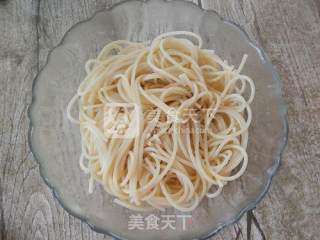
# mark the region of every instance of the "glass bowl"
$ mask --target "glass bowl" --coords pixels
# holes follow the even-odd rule
[[[262,50],[254,45],[243,31],[234,24],[221,19],[217,13],[203,10],[191,3],[176,1],[152,0],[148,1],[128,1],[96,14],[91,19],[77,24],[69,30],[61,42],[49,55],[46,65],[36,78],[33,88],[33,99],[29,114],[31,124],[30,131],[30,143],[32,151],[40,166],[41,175],[63,207],[71,214],[86,222],[96,231],[122,239],[171,239],[204,239],[210,237],[224,227],[237,221],[247,211],[255,207],[266,193],[280,162],[282,152],[286,144],[287,135],[286,108],[281,97],[280,79]],[[170,209],[163,212],[158,211],[143,213],[131,211],[113,203],[113,199],[97,184],[93,194],[88,194],[88,176],[81,171],[78,162],[80,151],[80,138],[79,127],[66,119],[66,105],[85,76],[84,63],[90,58],[95,57],[102,47],[111,41],[119,39],[126,39],[136,41],[144,41],[152,39],[160,33],[177,30],[185,30],[194,32],[200,35],[204,41],[204,48],[214,49],[219,56],[236,66],[240,63],[243,54],[248,54],[248,59],[243,70],[244,74],[248,75],[254,80],[256,87],[256,96],[252,105],[253,119],[249,132],[249,143],[248,147],[249,163],[245,174],[239,179],[227,185],[220,196],[214,199],[204,199],[195,210],[187,214]],[[155,215],[158,219],[159,229],[148,230],[146,225],[140,227],[145,230],[129,229],[134,219],[143,220],[142,224],[148,224],[141,218]],[[169,220],[176,229],[164,225]]]

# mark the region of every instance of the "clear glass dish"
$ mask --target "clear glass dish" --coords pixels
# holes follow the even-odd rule
[[[205,239],[215,234],[222,228],[237,221],[247,211],[255,207],[268,191],[272,178],[278,168],[287,137],[286,108],[281,96],[281,83],[279,77],[262,50],[254,45],[243,31],[234,24],[223,20],[214,11],[205,11],[190,3],[178,1],[149,0],[151,1],[128,1],[112,8],[98,13],[87,21],[77,24],[69,30],[61,42],[50,54],[45,67],[36,78],[33,89],[33,99],[29,114],[31,124],[29,137],[32,151],[40,166],[41,175],[63,207],[71,214],[86,222],[96,231],[122,239],[171,239]],[[204,47],[215,50],[217,54],[230,63],[237,66],[246,52],[249,56],[243,72],[254,80],[256,87],[256,96],[252,105],[253,119],[250,129],[248,150],[249,164],[245,173],[239,180],[229,183],[218,198],[203,200],[198,208],[189,214],[191,219],[187,219],[185,229],[183,227],[183,218],[190,217],[171,209],[165,212],[139,213],[128,210],[113,203],[113,199],[96,184],[94,194],[88,195],[88,178],[78,167],[78,158],[80,154],[80,135],[78,126],[70,123],[66,117],[66,105],[85,76],[84,64],[86,60],[95,56],[108,42],[119,39],[127,39],[135,41],[145,41],[153,38],[161,33],[176,30],[188,30],[199,34],[204,39]],[[173,215],[176,229],[166,228],[162,230],[129,230],[130,218],[138,214],[144,217],[153,214],[165,221],[165,215]],[[164,227],[163,222],[159,222],[160,227]]]

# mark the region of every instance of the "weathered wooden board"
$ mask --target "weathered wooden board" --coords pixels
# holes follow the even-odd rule
[[[288,106],[288,118],[290,130],[289,141],[280,170],[274,180],[268,196],[261,202],[253,215],[244,216],[237,225],[228,227],[211,239],[250,239],[247,232],[251,232],[251,239],[257,240],[265,238],[281,240],[286,239],[319,239],[320,209],[320,88],[320,0],[241,0],[237,1],[233,0],[193,0],[206,9],[213,9],[224,17],[237,23],[245,29],[253,41],[264,48],[279,72],[284,84],[283,92]],[[111,239],[110,237],[95,233],[85,224],[70,215],[62,209],[40,177],[38,168],[29,149],[27,136],[28,126],[27,109],[31,100],[31,88],[35,75],[43,66],[49,51],[58,44],[66,31],[74,24],[90,17],[96,11],[110,6],[121,0],[78,0],[74,1],[62,0],[43,1],[39,0],[0,0],[0,175],[0,240],[31,239]]]

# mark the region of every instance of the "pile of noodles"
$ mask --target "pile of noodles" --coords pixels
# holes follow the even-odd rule
[[[87,76],[80,85],[76,94],[71,100],[67,109],[69,119],[74,123],[79,124],[82,138],[82,152],[80,158],[80,168],[90,176],[89,191],[93,192],[93,185],[95,181],[101,184],[106,192],[115,197],[115,202],[125,207],[136,210],[163,209],[169,207],[173,207],[181,211],[190,211],[196,208],[203,197],[213,198],[219,195],[226,184],[239,178],[245,171],[248,161],[247,153],[248,131],[252,116],[250,107],[255,91],[253,81],[247,76],[240,74],[247,57],[244,56],[238,68],[231,66],[216,55],[213,50],[201,49],[202,41],[199,36],[191,32],[180,31],[162,34],[155,38],[150,45],[121,40],[113,42],[104,47],[96,59],[90,59],[85,66]],[[70,114],[76,105],[79,110],[79,116],[75,117]],[[243,97],[245,91],[250,93],[247,99]]]

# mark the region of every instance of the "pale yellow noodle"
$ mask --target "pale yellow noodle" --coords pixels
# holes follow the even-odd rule
[[[94,181],[100,183],[106,191],[114,197],[117,204],[133,210],[143,211],[173,207],[181,211],[190,211],[196,208],[204,197],[213,198],[218,197],[226,184],[237,179],[244,173],[248,163],[248,158],[246,150],[248,141],[248,131],[252,118],[250,104],[254,99],[255,87],[250,77],[240,74],[248,56],[244,56],[237,70],[218,56],[212,50],[202,49],[202,39],[192,32],[180,31],[166,33],[158,36],[149,45],[122,40],[113,42],[105,46],[96,59],[89,59],[85,66],[87,76],[80,85],[75,96],[70,101],[67,107],[67,115],[71,122],[80,126],[82,152],[79,160],[80,168],[89,176],[89,192],[93,192]],[[111,104],[134,104],[136,112],[110,108]],[[71,113],[78,102],[79,116],[75,117]],[[127,134],[135,132],[132,136]],[[250,96],[244,97],[244,93]]]

